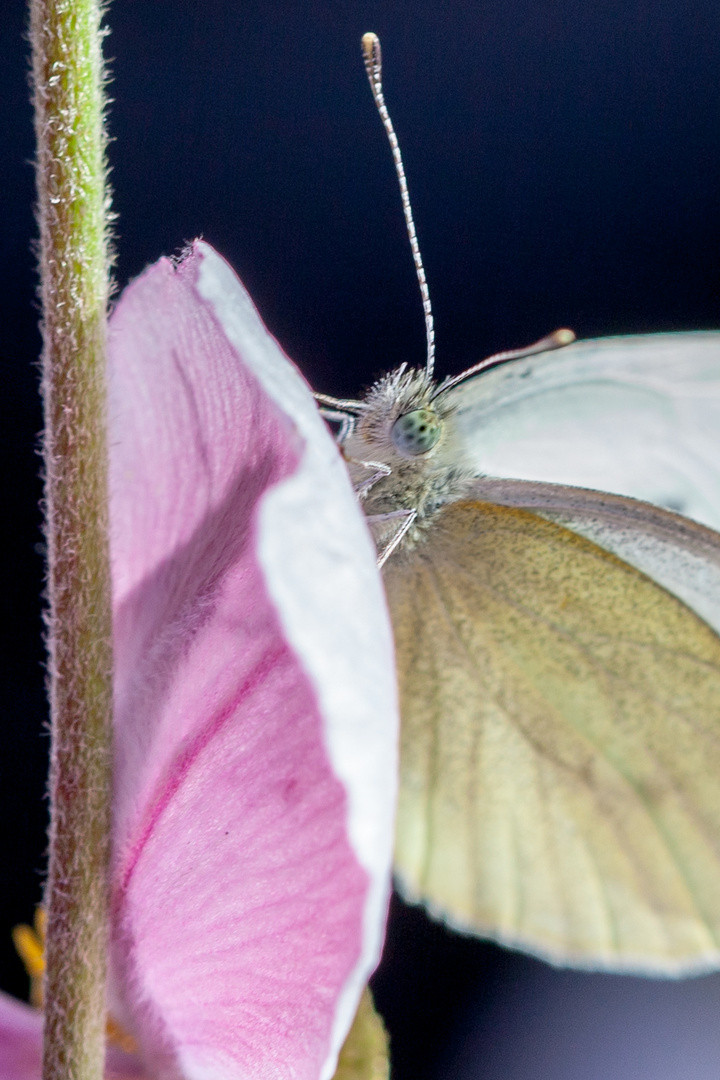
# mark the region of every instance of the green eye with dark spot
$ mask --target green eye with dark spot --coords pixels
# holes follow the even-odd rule
[[[392,426],[391,435],[393,442],[400,452],[409,456],[415,456],[425,454],[434,447],[439,438],[441,430],[441,422],[435,412],[430,409],[418,409],[403,415],[398,418]]]

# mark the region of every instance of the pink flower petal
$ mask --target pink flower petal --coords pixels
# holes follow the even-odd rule
[[[0,1080],[39,1080],[41,1073],[42,1047],[42,1015],[35,1009],[5,994],[0,991]]]
[[[40,1080],[42,1064],[42,1013],[28,1005],[0,992],[0,1080]],[[105,1080],[143,1080],[145,1075],[136,1056],[126,1053],[109,1046],[106,1059]]]
[[[154,1071],[195,1080],[329,1077],[363,985],[377,960],[383,931],[391,860],[397,725],[391,637],[372,545],[339,456],[303,381],[264,328],[231,268],[202,243],[178,267],[163,259],[126,290],[110,322],[111,518],[115,616],[116,704],[116,798],[113,908],[116,993]]]

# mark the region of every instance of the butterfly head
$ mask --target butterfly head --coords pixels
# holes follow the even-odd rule
[[[432,400],[437,384],[424,370],[409,369],[404,365],[378,380],[371,388],[362,402],[362,409],[347,444],[352,443],[352,456],[370,457],[394,467],[432,458],[443,440],[445,423],[450,410],[438,400]]]
[[[444,448],[453,431],[449,422],[453,408],[443,395],[437,396],[437,384],[426,371],[409,369],[404,365],[376,381],[362,401],[355,403],[355,415],[338,440],[358,495],[362,500],[383,561],[401,539],[403,548],[412,548],[443,505],[465,489],[468,477],[445,460]]]

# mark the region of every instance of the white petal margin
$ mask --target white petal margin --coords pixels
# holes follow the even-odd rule
[[[392,633],[374,547],[343,462],[306,384],[263,324],[249,296],[230,266],[202,241],[195,246],[201,259],[197,290],[211,307],[229,340],[237,348],[270,398],[293,420],[306,444],[301,464],[293,476],[279,483],[264,496],[260,512],[259,559],[286,635],[315,689],[325,722],[326,747],[334,771],[347,790],[349,811],[348,832],[353,851],[371,881],[365,908],[363,953],[344,988],[335,1014],[330,1051],[319,1080],[330,1080],[336,1069],[337,1056],[354,1017],[360,994],[379,958],[387,910],[394,837],[399,722]]]

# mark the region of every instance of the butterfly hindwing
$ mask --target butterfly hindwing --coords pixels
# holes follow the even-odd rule
[[[384,571],[395,632],[403,719],[396,867],[403,890],[454,925],[518,945],[557,961],[620,969],[669,972],[716,966],[720,953],[720,639],[691,609],[641,572],[584,538],[527,510],[468,500],[446,506],[418,547],[392,558]]]
[[[529,510],[576,532],[638,569],[679,598],[720,634],[720,534],[694,521],[645,502],[608,493],[545,483],[485,478],[472,485],[472,495],[480,500]]]

